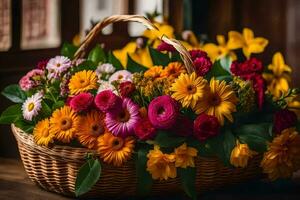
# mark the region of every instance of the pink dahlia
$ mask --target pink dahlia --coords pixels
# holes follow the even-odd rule
[[[120,93],[122,97],[128,97],[135,91],[135,87],[134,83],[131,82],[131,81],[128,81],[120,83],[119,87]]]
[[[152,139],[154,138],[156,134],[156,130],[153,126],[149,120],[150,119],[145,118],[143,119],[141,119],[136,125],[134,129],[135,135],[141,140],[145,140]]]
[[[79,112],[86,111],[92,106],[93,102],[93,95],[89,93],[80,93],[72,98],[69,103],[70,106],[74,111]]]
[[[48,79],[57,78],[62,75],[61,74],[69,69],[72,65],[71,60],[69,58],[62,56],[57,56],[55,57],[50,59],[47,64],[46,68],[48,71]]]
[[[169,96],[168,95],[164,95],[156,98],[151,101],[148,108],[148,118],[155,128],[162,129],[170,129],[176,122],[179,112],[179,108],[177,102]]]
[[[97,94],[97,95],[95,98],[95,104],[98,109],[103,112],[107,112],[110,111],[115,110],[121,107],[122,101],[122,99],[111,91],[112,90],[104,90]]]
[[[115,110],[107,113],[106,116],[105,120],[108,130],[112,132],[114,136],[126,137],[134,134],[134,129],[135,127],[138,123],[140,119],[139,110],[139,106],[132,101],[132,100],[128,98],[124,98],[121,107],[121,109]]]
[[[19,82],[19,86],[20,86],[22,90],[27,91],[35,87],[40,85],[41,83],[41,79],[44,75],[44,71],[39,69],[34,69],[30,71],[27,74],[21,78]]]

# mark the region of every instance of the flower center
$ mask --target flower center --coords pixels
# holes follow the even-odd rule
[[[164,114],[165,113],[165,109],[162,107],[161,107],[157,110],[157,114],[160,115]]]
[[[104,128],[100,125],[97,124],[93,124],[91,127],[91,135],[96,136],[96,137],[100,135],[104,132]]]
[[[57,67],[59,68],[61,65],[60,63],[57,63],[56,66]]]
[[[123,79],[123,75],[119,75],[118,78],[119,80]]]
[[[213,94],[210,100],[211,105],[216,106],[217,106],[221,103],[221,99],[218,95],[214,94]]]
[[[124,143],[123,139],[116,137],[115,137],[112,142],[112,149],[117,151],[118,150],[119,150],[123,147]]]
[[[44,130],[43,128],[42,135],[44,137],[48,137],[49,135],[49,131],[46,127]]]
[[[35,106],[33,102],[32,102],[27,106],[29,107],[27,107],[29,112],[33,110]]]
[[[62,119],[61,120],[61,129],[65,131],[66,130],[70,129],[72,126],[72,120],[70,118],[66,117]]]
[[[121,111],[118,116],[118,121],[123,122],[127,122],[130,118],[130,114],[126,108],[125,110]]]
[[[193,85],[187,85],[187,92],[190,94],[194,94],[196,91],[196,87]]]

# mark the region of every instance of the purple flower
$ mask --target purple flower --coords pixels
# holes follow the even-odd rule
[[[132,100],[128,98],[124,98],[120,109],[108,112],[105,119],[106,125],[109,131],[111,131],[115,136],[122,137],[126,137],[132,135],[134,135],[134,129],[140,119],[139,110],[139,106],[132,101]]]
[[[176,122],[179,112],[179,110],[177,102],[169,96],[167,95],[163,95],[165,96],[160,96],[152,100],[149,105],[148,110],[148,118],[155,128],[162,129],[170,129]]]
[[[48,79],[56,78],[60,77],[62,73],[67,71],[72,65],[71,60],[69,58],[62,56],[57,56],[55,57],[50,59],[47,64],[46,68],[48,71]]]

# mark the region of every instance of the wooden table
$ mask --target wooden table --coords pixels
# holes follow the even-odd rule
[[[269,183],[266,181],[251,181],[250,183],[233,186],[216,191],[203,194],[199,196],[199,199],[204,200],[212,199],[233,200],[237,199],[250,200],[258,199],[265,200],[275,200],[279,199],[296,200],[300,200],[300,172],[298,172],[293,180],[285,181],[281,181],[273,183]],[[22,165],[21,161],[10,159],[0,158],[0,199],[3,200],[68,200],[72,199],[45,191],[30,181]],[[181,200],[186,198],[179,196],[171,196],[173,197],[159,198],[153,198],[155,197],[148,198],[148,200],[163,199]]]

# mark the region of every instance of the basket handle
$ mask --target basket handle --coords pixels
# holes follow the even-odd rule
[[[87,35],[76,52],[74,56],[74,59],[83,58],[86,54],[88,50],[94,42],[95,38],[99,36],[103,28],[112,23],[119,22],[125,22],[127,21],[138,22],[142,24],[149,29],[154,29],[158,30],[158,28],[149,20],[143,16],[139,15],[115,15],[108,17],[97,23],[93,28]],[[192,60],[189,53],[185,47],[178,41],[174,39],[170,39],[163,35],[161,39],[163,41],[168,44],[173,46],[179,53],[183,61],[188,73],[190,73],[194,72],[194,68]]]

